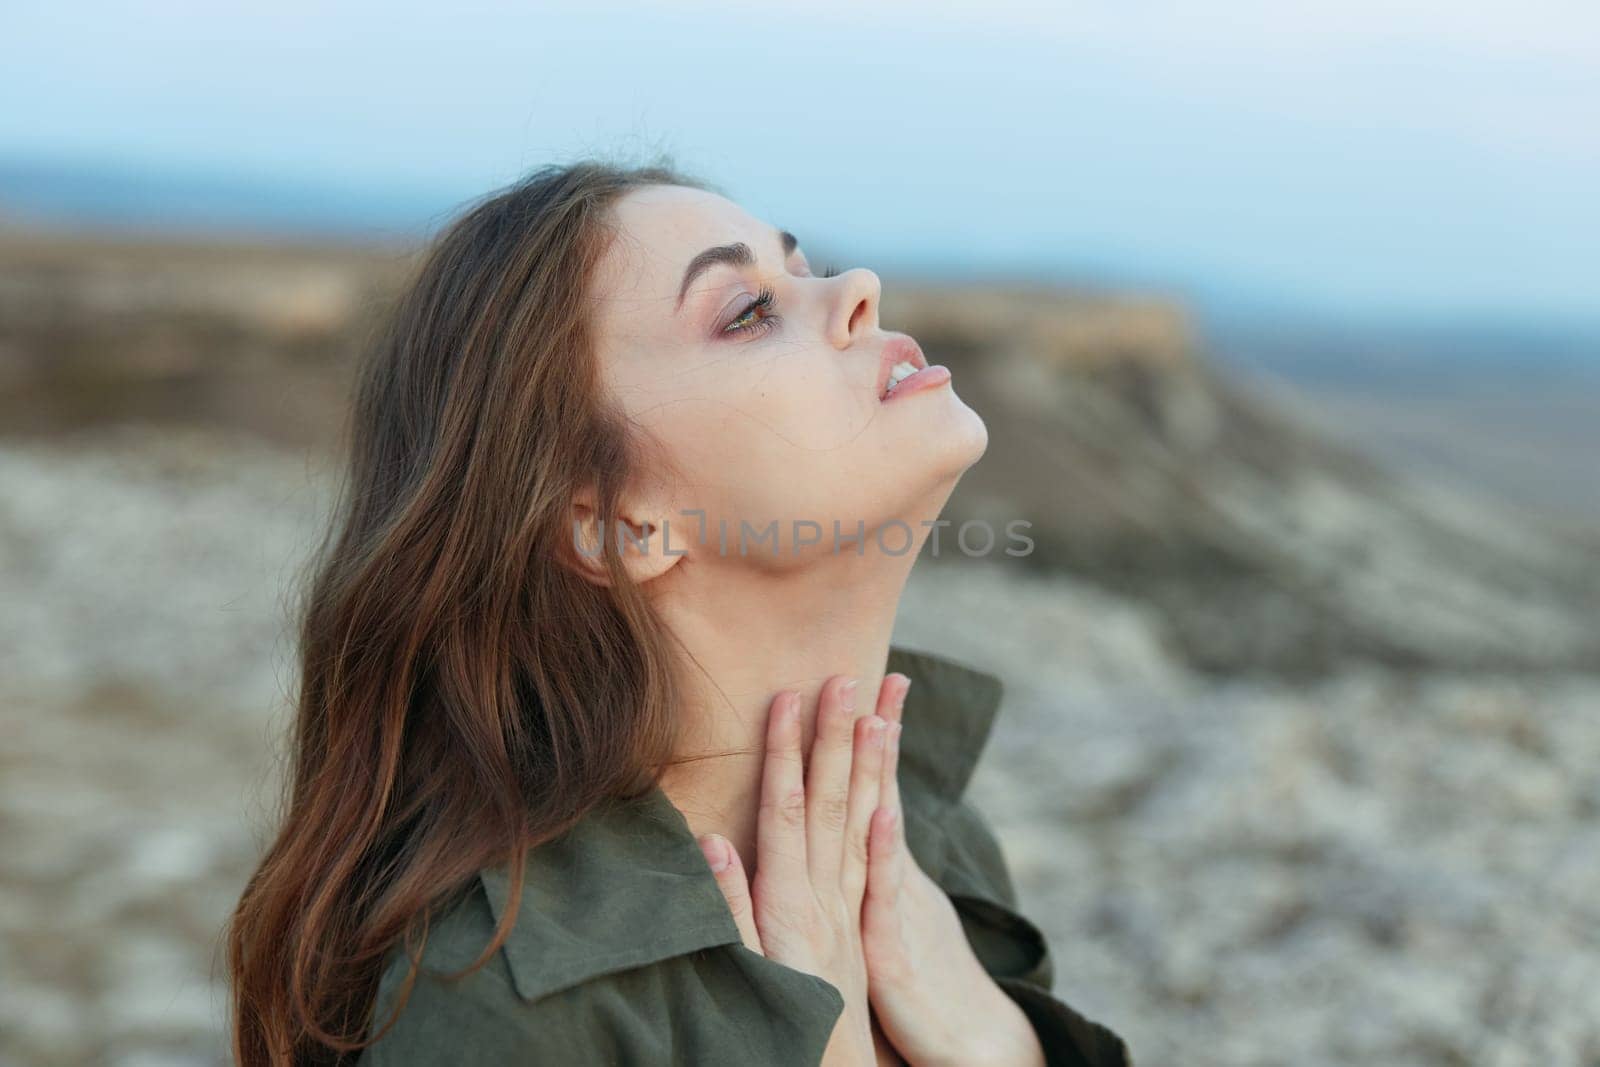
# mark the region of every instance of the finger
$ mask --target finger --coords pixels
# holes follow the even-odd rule
[[[911,684],[911,679],[902,673],[894,672],[885,676],[879,691],[876,714],[891,722],[901,721],[904,701]]]
[[[874,810],[869,824],[868,857],[868,875],[862,911],[892,910],[904,878],[904,850],[902,846],[903,834],[899,810],[879,806]]]
[[[861,909],[863,948],[869,960],[869,990],[883,991],[907,987],[915,978],[905,939],[906,918],[902,898],[907,863],[900,825],[901,815],[893,809],[880,807],[874,810],[869,827],[868,882]]]
[[[854,726],[858,718],[855,706],[857,680],[840,675],[831,677],[824,685],[820,694],[815,735],[806,772],[807,811],[806,815],[807,857],[813,885],[837,885],[840,871],[843,836],[848,813]]]
[[[736,849],[722,835],[708,834],[697,839],[729,907],[745,946],[758,953],[764,952],[755,919],[748,880]]]
[[[857,722],[855,732],[855,754],[851,769],[848,816],[842,846],[841,882],[853,911],[857,909],[865,888],[868,860],[868,830],[872,813],[879,805],[886,736],[890,723],[875,714],[864,717]]]
[[[900,751],[900,741],[904,724],[900,722],[891,722],[886,732],[878,801],[879,806],[890,808],[899,815],[900,809],[900,793],[898,783],[898,767]]]
[[[799,697],[795,692],[785,690],[774,699],[769,714],[757,823],[757,856],[755,877],[764,885],[783,887],[803,884],[807,875],[805,831],[806,811],[804,776],[800,746]]]

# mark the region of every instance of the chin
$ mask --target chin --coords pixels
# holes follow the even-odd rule
[[[987,429],[982,419],[973,410],[958,402],[955,406],[959,408],[937,426],[930,429],[913,451],[924,461],[918,467],[922,477],[909,477],[902,464],[894,480],[894,488],[901,492],[897,495],[892,490],[877,498],[881,502],[891,500],[892,513],[915,528],[919,522],[937,519],[962,477],[985,453],[988,441]]]
[[[883,440],[885,454],[895,457],[891,464],[901,484],[942,487],[947,493],[959,478],[985,454],[989,439],[986,425],[981,417],[950,390],[944,388],[944,396],[928,395],[907,399],[906,403],[925,405],[917,418],[900,424],[894,437]],[[905,457],[916,457],[914,477]]]
[[[928,431],[925,441],[932,444],[918,444],[917,453],[923,459],[919,467],[926,480],[914,496],[915,502],[911,509],[920,515],[932,508],[928,518],[936,517],[962,477],[984,454],[988,440],[987,429],[980,417],[964,405],[958,405],[960,409]],[[908,481],[902,484],[915,485],[916,481]]]
[[[977,463],[986,452],[989,438],[986,424],[978,413],[952,394],[951,409],[936,434],[943,446],[940,451],[954,469],[953,473],[958,476]]]

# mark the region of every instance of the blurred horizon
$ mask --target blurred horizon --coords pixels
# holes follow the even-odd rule
[[[474,199],[492,188],[457,193],[399,186],[358,188],[308,181],[272,180],[218,169],[173,170],[84,157],[17,159],[0,157],[0,227],[50,233],[173,239],[348,244],[422,242]],[[1555,370],[1600,370],[1600,300],[1592,317],[1560,318],[1535,313],[1411,311],[1331,304],[1308,295],[1277,294],[1269,287],[1063,259],[1042,261],[960,262],[920,259],[891,253],[861,264],[897,278],[936,283],[1055,285],[1105,292],[1125,291],[1168,298],[1189,306],[1200,324],[1225,333],[1279,323],[1353,336],[1465,341],[1468,366],[1481,370],[1503,356],[1509,363]],[[828,254],[812,251],[813,261]]]

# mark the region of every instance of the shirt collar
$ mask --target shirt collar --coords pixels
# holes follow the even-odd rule
[[[503,948],[519,995],[529,1001],[604,974],[640,966],[704,948],[741,942],[740,934],[684,816],[657,786],[638,798],[609,800],[587,813],[565,834],[528,853],[517,918]],[[936,654],[891,644],[886,671],[906,674],[912,681],[904,711],[906,727],[901,743],[900,770],[908,847],[932,877],[944,860],[938,824],[945,807],[959,803],[990,733],[1004,689],[998,677]],[[510,876],[504,865],[482,869],[479,875],[498,925],[510,901]]]

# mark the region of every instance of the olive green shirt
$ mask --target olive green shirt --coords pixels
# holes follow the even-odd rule
[[[586,814],[571,831],[530,851],[517,921],[505,942],[483,967],[454,983],[428,973],[460,971],[479,956],[507,907],[509,875],[505,867],[483,869],[464,896],[430,923],[418,978],[398,1022],[360,1058],[365,1067],[461,1064],[590,1065],[818,1065],[844,1003],[833,984],[747,949],[685,817],[657,787],[638,799],[608,802]],[[905,835],[915,859],[952,899],[977,958],[1032,1022],[1052,1067],[1126,1067],[1130,1061],[1122,1040],[1051,995],[1055,964],[1040,930],[1017,912],[1014,887],[993,831],[963,795],[1001,700],[1000,679],[931,653],[892,646],[886,668],[910,676],[899,767]],[[398,946],[390,954],[374,1004],[373,1022],[385,1023],[410,964]]]

